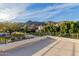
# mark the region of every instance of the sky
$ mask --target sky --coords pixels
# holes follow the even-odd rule
[[[8,21],[15,22],[25,22],[29,20],[36,21],[52,21],[56,22],[63,21],[71,21],[69,20],[74,21],[79,21],[79,4],[77,3],[0,3],[0,22]]]

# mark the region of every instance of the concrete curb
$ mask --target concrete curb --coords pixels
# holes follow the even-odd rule
[[[49,37],[56,39],[69,41],[79,43],[79,39],[68,38],[62,37],[50,36]]]
[[[44,48],[32,55],[33,56],[42,56],[46,53],[57,44],[60,40],[58,40],[50,44]]]

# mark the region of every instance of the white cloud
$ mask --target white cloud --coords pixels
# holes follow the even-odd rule
[[[74,4],[71,3],[69,4],[65,3],[67,4],[63,4],[55,6],[50,6],[41,10],[36,11],[25,14],[25,16],[28,16],[26,17],[33,15],[31,16],[36,15],[40,13],[40,14],[43,13],[47,12],[51,10],[57,10],[68,9],[74,7],[74,6],[78,6],[79,4],[75,3],[77,4],[74,3]]]
[[[0,21],[9,21],[16,18],[19,14],[21,12],[25,11],[25,8],[29,7],[31,4],[0,4]]]
[[[54,16],[62,11],[62,10],[69,9],[73,7],[78,6],[79,4],[75,3],[77,4],[62,4],[54,6],[52,6],[52,5],[42,9],[33,11],[32,12],[28,12],[30,11],[26,9],[32,4],[22,4],[24,3],[20,4],[16,3],[17,4],[10,4],[6,3],[4,4],[0,4],[0,14],[1,18],[0,16],[0,21],[12,20],[13,22],[13,19],[20,19],[21,18],[26,19],[24,18],[30,19],[31,18],[32,19],[33,18],[46,19],[51,17]],[[51,12],[50,11],[50,10],[55,10]],[[5,17],[2,16],[5,15]]]
[[[37,10],[36,12],[36,10],[32,12],[22,13],[22,15],[18,16],[23,19],[25,18],[28,19],[32,19],[37,18],[38,21],[38,19],[42,20],[47,19],[54,16],[59,13],[66,9],[70,9],[71,8],[79,5],[79,4],[60,4],[62,5],[53,6],[49,6],[41,10]],[[51,12],[50,11],[50,10],[55,10]]]

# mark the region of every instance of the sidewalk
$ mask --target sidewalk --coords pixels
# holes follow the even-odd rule
[[[79,56],[79,40],[75,39],[65,38],[61,37],[49,36],[50,37],[54,39],[58,39],[57,40],[56,42],[51,44],[37,52],[38,53],[33,54],[33,56]]]

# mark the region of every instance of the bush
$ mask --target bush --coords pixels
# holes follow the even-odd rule
[[[11,34],[11,36],[16,37],[21,37],[25,35],[23,32],[15,32]]]
[[[38,36],[43,36],[43,33],[38,32],[32,33],[32,32],[28,34],[30,34]]]
[[[10,40],[10,38],[8,38],[0,37],[0,41]]]
[[[1,44],[5,43],[5,44],[11,41],[12,40],[8,37],[0,37],[0,43],[3,43]]]

